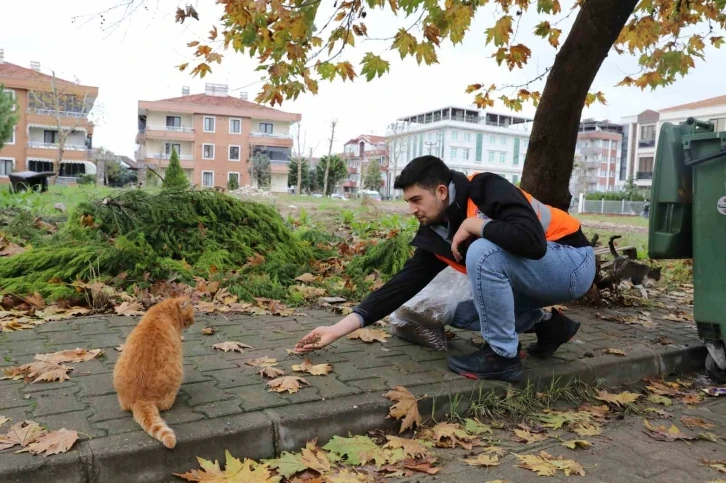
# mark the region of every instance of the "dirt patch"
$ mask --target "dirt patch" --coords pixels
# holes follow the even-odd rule
[[[595,221],[581,220],[581,225],[586,228],[599,229],[610,232],[625,233],[629,233],[648,234],[648,227],[615,223],[600,221]]]

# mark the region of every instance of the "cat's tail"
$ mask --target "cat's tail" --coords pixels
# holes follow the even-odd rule
[[[622,238],[621,237],[621,235],[615,235],[610,237],[608,244],[609,246],[610,252],[613,256],[614,257],[619,257],[620,255],[617,251],[614,245],[614,240]]]
[[[149,435],[162,442],[164,446],[171,449],[175,447],[176,443],[176,437],[174,432],[160,416],[157,406],[153,402],[139,401],[133,405],[132,411],[134,419]]]

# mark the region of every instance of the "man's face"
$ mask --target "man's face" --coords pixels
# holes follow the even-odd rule
[[[404,199],[408,204],[410,213],[416,217],[422,225],[435,225],[441,223],[444,217],[444,213],[448,202],[448,187],[444,185],[440,185],[433,191],[422,188],[417,185],[413,185],[403,190]]]

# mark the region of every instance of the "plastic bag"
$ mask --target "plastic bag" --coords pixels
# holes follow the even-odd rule
[[[398,337],[413,343],[438,350],[447,350],[447,339],[444,327],[452,322],[457,306],[462,302],[473,299],[467,275],[457,271],[449,266],[441,272],[422,290],[397,310],[391,317],[391,332]]]

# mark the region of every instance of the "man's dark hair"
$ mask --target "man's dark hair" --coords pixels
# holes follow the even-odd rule
[[[409,162],[396,179],[394,185],[394,189],[404,189],[417,184],[421,188],[433,191],[439,185],[444,185],[448,186],[452,178],[452,173],[448,166],[439,158],[431,155],[424,155],[416,158]]]

